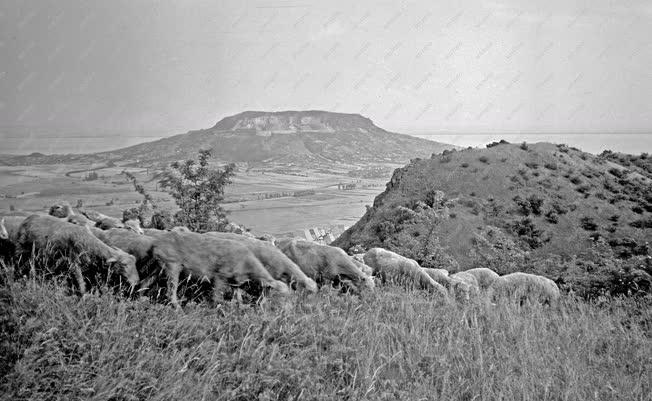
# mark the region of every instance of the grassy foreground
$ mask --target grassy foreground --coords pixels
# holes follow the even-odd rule
[[[357,297],[326,290],[314,295],[293,295],[285,299],[268,299],[256,306],[228,303],[218,307],[188,304],[182,312],[147,300],[129,301],[111,294],[78,297],[67,295],[65,289],[50,281],[8,280],[0,288],[0,400],[10,400],[374,400],[650,400],[652,392],[652,311],[649,301],[613,300],[598,306],[569,299],[557,308],[478,304],[438,306],[425,294],[392,287],[379,288],[376,292]]]

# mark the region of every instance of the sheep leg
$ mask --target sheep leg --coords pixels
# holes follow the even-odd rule
[[[223,280],[219,279],[220,278],[216,278],[214,279],[213,290],[213,302],[217,304],[218,303],[222,302],[224,299],[224,294],[227,287]]]
[[[166,263],[165,267],[167,275],[167,287],[168,295],[170,302],[175,308],[179,309],[180,307],[177,292],[178,287],[179,283],[179,277],[181,270],[181,265],[178,263]]]
[[[80,293],[83,295],[86,293],[86,290],[84,278],[82,274],[81,268],[79,264],[75,263],[73,265],[73,274],[77,282]]]

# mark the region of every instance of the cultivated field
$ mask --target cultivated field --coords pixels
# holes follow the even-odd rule
[[[103,295],[70,296],[64,282],[21,279],[14,282],[4,269],[0,291],[0,304],[2,324],[0,399],[5,400],[318,400],[651,400],[652,388],[652,311],[650,301],[612,299],[590,304],[566,297],[559,307],[492,305],[485,302],[439,306],[427,293],[384,286],[358,297],[323,288],[317,295],[294,294],[285,298],[270,298],[257,305],[228,303],[213,307],[206,304],[187,304],[182,311],[146,300],[128,300],[105,289]]]
[[[356,222],[365,212],[365,206],[371,204],[375,196],[383,190],[394,165],[386,165],[382,173],[373,178],[356,178],[348,176],[347,172],[360,167],[344,166],[328,170],[322,169],[278,168],[261,169],[239,168],[232,185],[228,186],[224,207],[231,212],[230,220],[250,228],[253,232],[277,235],[299,235],[307,228],[338,225],[349,226]],[[119,218],[123,210],[138,206],[143,197],[135,192],[132,185],[121,172],[125,170],[133,173],[152,195],[160,207],[174,210],[175,206],[167,194],[158,189],[155,170],[127,165],[111,167],[86,164],[69,164],[9,167],[0,167],[0,214],[29,214],[37,211],[44,212],[54,203],[61,200],[67,200],[74,206],[80,199],[84,206]],[[337,184],[356,184],[356,189],[339,189]],[[93,181],[84,179],[93,171],[99,177]]]

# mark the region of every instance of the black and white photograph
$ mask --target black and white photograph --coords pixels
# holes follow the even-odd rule
[[[0,401],[112,401],[241,400],[518,401],[597,400],[652,401],[652,100],[652,0],[405,0],[0,0]]]

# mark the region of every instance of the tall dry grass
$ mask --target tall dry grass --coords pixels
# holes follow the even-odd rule
[[[53,280],[11,279],[5,274],[0,292],[0,325],[2,332],[0,400],[412,400],[650,400],[652,392],[652,313],[650,301],[609,300],[599,304],[566,299],[557,307],[493,305],[482,302],[441,306],[420,291],[408,291],[395,287],[385,287],[359,297],[324,290],[315,295],[295,294],[286,298],[270,298],[255,306],[229,302],[214,308],[204,304],[188,304],[182,312],[145,300],[128,300],[110,290],[81,297],[70,295],[68,288]]]

